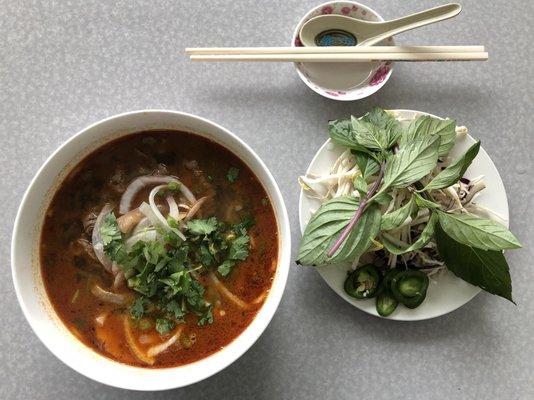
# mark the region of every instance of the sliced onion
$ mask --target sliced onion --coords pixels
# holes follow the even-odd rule
[[[119,294],[104,290],[99,286],[95,284],[91,289],[91,293],[96,297],[101,300],[105,302],[122,305],[126,304],[126,299],[124,295]]]
[[[147,352],[147,356],[150,357],[155,357],[157,356],[166,350],[176,342],[179,338],[184,328],[184,325],[180,325],[182,326],[179,326],[175,334],[170,338],[166,341],[160,344],[150,347]]]
[[[145,230],[150,227],[152,225],[150,221],[147,217],[144,217],[135,227],[132,232],[132,236],[133,235],[137,234]]]
[[[216,288],[221,294],[240,308],[245,309],[249,307],[249,304],[240,299],[239,297],[234,294],[223,284],[219,280],[213,272],[210,272],[208,276]]]
[[[133,180],[128,186],[121,197],[119,209],[119,214],[126,214],[132,207],[132,203],[139,191],[148,186],[154,185],[167,184],[171,182],[175,182],[179,184],[179,189],[189,202],[194,203],[196,200],[191,191],[176,178],[171,176],[164,176],[144,175],[146,176],[141,176]]]
[[[155,229],[147,229],[145,230],[133,235],[125,241],[125,248],[128,252],[137,242],[142,241],[152,241],[157,239],[158,235]]]
[[[184,219],[186,221],[191,219],[197,213],[208,198],[207,196],[204,196],[194,203],[189,210],[186,215]]]
[[[169,206],[169,215],[176,220],[180,219],[179,218],[179,212],[178,205],[172,195],[166,195],[166,200]]]
[[[185,241],[186,239],[185,237],[178,229],[170,227],[166,219],[158,208],[155,202],[155,197],[158,192],[166,187],[166,185],[161,185],[152,189],[149,195],[149,204],[153,214],[159,221],[159,225],[163,227],[168,230],[171,230],[179,236],[181,240]]]
[[[153,365],[156,360],[152,357],[148,356],[138,345],[134,337],[129,320],[129,316],[123,315],[123,323],[125,334],[126,341],[134,356],[142,362],[147,363],[145,364]]]
[[[155,202],[155,197],[158,192],[163,189],[166,188],[166,185],[160,185],[155,187],[151,190],[151,191],[149,195],[149,204],[152,210],[152,211],[159,221],[161,226],[165,227],[169,227],[166,219],[158,208]]]
[[[102,225],[104,217],[112,211],[112,206],[107,202],[102,209],[97,217],[93,228],[92,237],[92,242],[94,253],[98,260],[104,267],[108,272],[111,271],[111,263],[107,256],[105,255],[103,245],[101,240],[100,229]]]
[[[154,213],[150,205],[145,202],[144,202],[140,205],[139,210],[143,213],[153,226],[157,227],[161,227],[161,222],[158,218]]]

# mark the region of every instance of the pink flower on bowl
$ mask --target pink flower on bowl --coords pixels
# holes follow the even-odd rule
[[[340,75],[346,80],[346,87],[341,87],[337,82],[334,86],[327,76],[334,76],[339,77],[336,73],[340,68],[333,66],[325,72],[312,63],[299,62],[294,64],[298,74],[304,83],[313,91],[325,97],[340,101],[352,101],[362,99],[371,95],[379,90],[387,81],[392,73],[393,63],[379,62],[374,64],[375,71],[369,80],[365,79],[361,84],[355,84],[351,77],[350,67],[345,70],[341,69]],[[361,4],[352,1],[344,0],[339,1],[331,1],[318,5],[307,13],[300,21],[295,28],[293,35],[291,44],[299,47],[303,45],[298,35],[300,27],[308,20],[319,15],[332,14],[350,16],[364,20],[377,21],[383,21],[379,14],[370,8]],[[393,39],[386,44],[394,45]]]
[[[386,65],[380,67],[376,72],[372,78],[369,84],[373,86],[377,85],[383,82],[386,78],[390,70],[389,65],[390,64],[386,64]]]
[[[321,13],[324,14],[332,14],[334,10],[332,6],[326,6],[322,8]]]

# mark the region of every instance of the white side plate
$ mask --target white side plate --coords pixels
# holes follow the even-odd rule
[[[397,309],[392,315],[386,318],[397,320],[408,321],[424,320],[440,316],[455,310],[469,301],[482,290],[465,282],[447,270],[436,279],[431,280],[426,298],[422,305],[415,309],[409,309],[401,305]],[[477,203],[490,209],[505,218],[505,222],[507,226],[509,217],[507,199],[505,189],[500,176],[493,162],[485,150],[481,148],[475,160],[464,175],[470,179],[484,174],[487,187],[480,194],[477,198]],[[379,316],[376,311],[374,299],[366,300],[358,300],[350,297],[343,291],[343,284],[350,266],[346,264],[341,264],[316,268],[319,273],[330,287],[340,296],[354,306],[372,315]],[[318,151],[312,160],[306,173],[327,174],[334,162],[345,149],[333,144],[329,139]],[[311,216],[311,210],[316,210],[320,204],[318,200],[308,198],[301,189],[299,204],[299,219],[302,233]],[[450,153],[453,158],[465,152],[475,141],[470,135],[458,140]],[[408,110],[395,110],[403,118],[410,118],[416,115],[428,114],[423,112]]]

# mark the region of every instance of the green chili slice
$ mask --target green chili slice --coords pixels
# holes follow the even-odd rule
[[[426,297],[426,294],[429,282],[427,275],[421,271],[411,270],[407,270],[396,273],[391,280],[391,290],[393,295],[397,300],[399,302],[409,308],[416,308],[423,302]]]
[[[350,296],[359,299],[368,299],[376,296],[380,281],[380,275],[377,268],[372,264],[367,264],[349,273],[345,281],[344,288],[346,293]]]
[[[398,305],[398,301],[393,295],[390,289],[386,288],[377,296],[376,301],[376,309],[379,315],[385,317],[389,316],[394,312]]]

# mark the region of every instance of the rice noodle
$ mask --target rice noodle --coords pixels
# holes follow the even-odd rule
[[[175,343],[180,337],[181,334],[184,328],[184,325],[180,325],[177,329],[176,333],[170,338],[166,341],[160,344],[150,347],[146,353],[148,357],[155,357],[162,353]]]
[[[186,221],[190,220],[200,209],[204,203],[205,203],[208,198],[207,196],[204,196],[197,201],[192,205],[190,209],[187,213],[184,219]]]
[[[167,184],[171,182],[175,182],[179,185],[179,189],[184,196],[190,203],[194,203],[196,199],[192,192],[176,178],[171,176],[164,176],[144,175],[146,176],[141,176],[133,180],[128,186],[121,197],[119,209],[119,214],[124,214],[131,210],[133,199],[134,201],[136,195],[143,189],[148,186],[164,184]]]
[[[147,364],[152,365],[154,364],[155,360],[154,358],[149,356],[139,347],[131,329],[131,325],[129,321],[129,317],[125,314],[123,317],[123,326],[124,328],[126,341],[130,349],[135,357],[141,361]]]
[[[115,293],[105,290],[96,284],[91,288],[91,293],[96,297],[101,300],[105,302],[122,305],[126,304],[126,299],[124,295]]]
[[[208,275],[209,278],[218,291],[229,300],[240,308],[245,309],[249,307],[249,304],[245,302],[238,297],[234,294],[223,284],[219,280],[213,272],[210,272]]]
[[[104,251],[103,245],[101,240],[100,229],[102,225],[104,217],[112,211],[112,206],[107,202],[102,209],[97,217],[93,228],[92,235],[92,242],[94,253],[98,260],[104,267],[108,273],[111,269],[111,262],[105,254]]]

